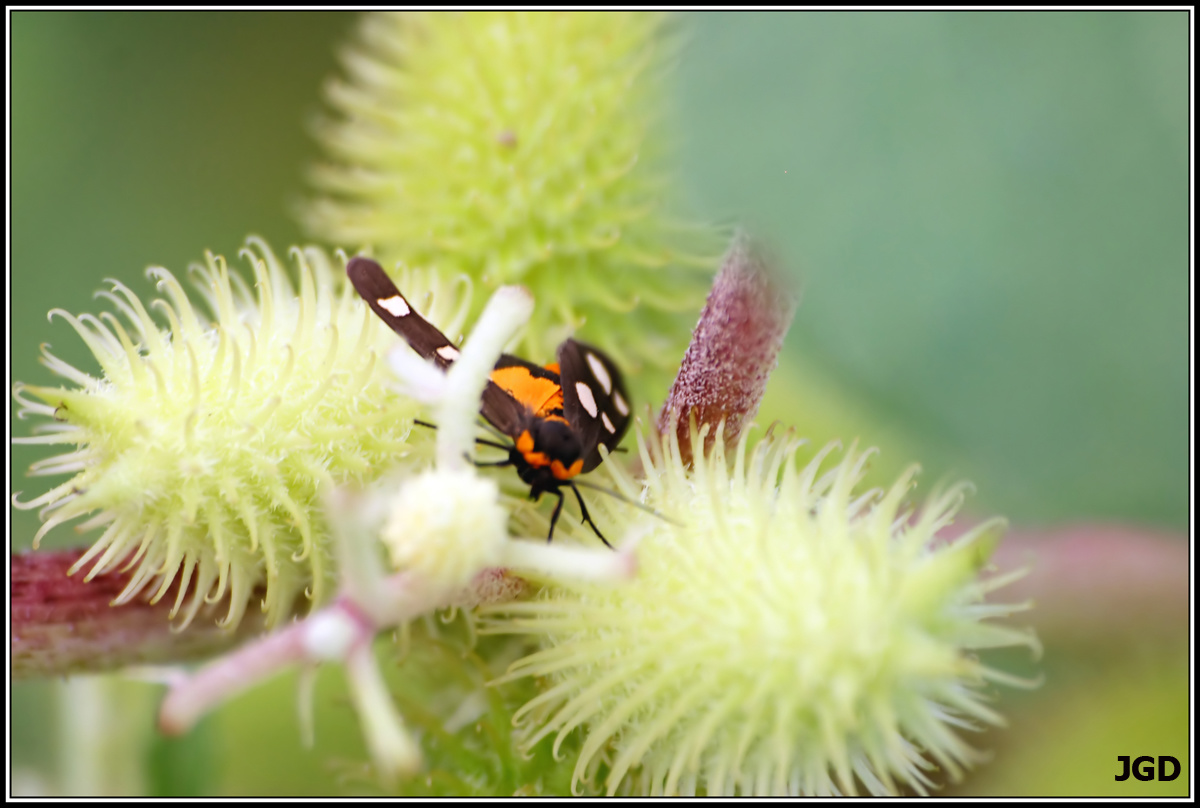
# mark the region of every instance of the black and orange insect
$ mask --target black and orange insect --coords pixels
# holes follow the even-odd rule
[[[510,452],[506,461],[478,465],[514,466],[521,480],[530,485],[530,498],[536,500],[545,492],[559,496],[550,520],[549,542],[565,501],[561,488],[569,487],[577,496],[583,519],[607,546],[612,547],[592,521],[574,478],[597,467],[602,461],[599,446],[613,452],[629,425],[631,411],[620,372],[609,358],[593,346],[568,338],[557,348],[557,362],[543,367],[503,353],[492,371],[481,401],[481,416],[513,443],[509,445],[483,440],[477,442]],[[346,271],[351,283],[376,314],[411,346],[417,354],[445,369],[458,357],[458,349],[444,334],[415,311],[376,261],[357,256],[348,263]]]

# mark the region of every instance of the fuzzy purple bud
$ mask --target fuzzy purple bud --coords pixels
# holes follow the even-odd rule
[[[692,456],[689,421],[694,418],[698,426],[710,425],[705,449],[711,448],[719,422],[725,421],[723,437],[728,447],[736,444],[741,433],[757,412],[799,299],[781,282],[761,248],[742,232],[736,235],[711,290],[674,383],[657,422],[660,435],[675,430],[685,464]]]

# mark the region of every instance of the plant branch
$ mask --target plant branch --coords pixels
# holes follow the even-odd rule
[[[156,605],[141,599],[118,607],[109,605],[130,581],[129,573],[109,573],[84,583],[82,573],[68,577],[67,570],[83,555],[83,549],[54,552],[27,552],[11,556],[11,671],[14,678],[99,672],[129,665],[180,662],[211,655],[262,631],[264,622],[262,613],[250,613],[234,631],[220,629],[215,621],[224,614],[221,604],[206,604],[189,630],[175,633],[168,615],[179,591],[177,582]],[[260,602],[264,592],[255,592],[255,600]]]
[[[83,548],[56,552],[29,552],[11,555],[11,675],[16,679],[105,672],[133,665],[171,664],[203,659],[233,647],[263,632],[265,614],[251,609],[235,630],[222,629],[215,622],[228,611],[228,603],[206,604],[185,632],[174,631],[168,616],[178,593],[177,582],[156,605],[141,599],[118,607],[109,605],[130,580],[127,573],[109,573],[84,583],[82,574],[67,576],[67,571],[84,552]],[[478,603],[512,599],[525,589],[523,580],[499,568],[482,571],[455,604],[467,608]],[[292,615],[307,612],[308,603],[300,598],[293,604]],[[261,602],[266,590],[262,586],[253,594],[253,602]]]

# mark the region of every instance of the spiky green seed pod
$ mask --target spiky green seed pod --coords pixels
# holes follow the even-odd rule
[[[683,350],[720,248],[704,229],[683,224],[668,213],[668,178],[663,163],[663,80],[675,49],[661,15],[644,13],[440,13],[369,16],[355,44],[343,57],[348,80],[330,83],[327,96],[340,118],[321,127],[318,134],[333,161],[313,172],[314,182],[325,195],[309,204],[303,218],[312,235],[338,245],[372,244],[387,266],[397,262],[467,275],[479,281],[473,312],[477,314],[491,289],[514,282],[527,286],[539,302],[517,352],[535,361],[550,361],[560,340],[577,330],[632,371],[645,361],[656,367],[674,362]]]
[[[503,347],[529,315],[534,302],[523,288],[505,287],[495,293],[456,359],[446,372],[392,360],[393,369],[438,410],[437,468],[409,476],[390,500],[390,519],[378,537],[372,525],[382,501],[341,487],[324,492],[325,512],[333,530],[339,567],[339,596],[330,605],[209,665],[194,676],[176,678],[159,714],[160,728],[169,733],[185,732],[214,705],[288,665],[334,662],[343,665],[373,763],[384,780],[419,771],[422,754],[387,693],[370,644],[376,633],[400,626],[433,609],[515,592],[509,585],[496,586],[497,573],[506,578],[502,568],[613,583],[630,579],[636,568],[631,554],[581,550],[508,540],[508,511],[501,506],[496,481],[480,477],[466,460],[479,400]],[[379,538],[390,551],[393,568],[384,568],[378,553]]]
[[[999,715],[982,704],[980,688],[990,681],[1015,682],[976,659],[975,649],[1022,644],[1038,648],[1028,632],[980,622],[1024,607],[984,604],[983,596],[1012,578],[977,578],[1004,526],[998,519],[982,524],[952,544],[934,539],[960,506],[963,485],[932,495],[915,515],[903,504],[916,470],[912,468],[887,491],[855,492],[869,454],[850,449],[833,469],[821,469],[832,445],[801,469],[795,461],[796,444],[768,436],[750,451],[743,435],[732,469],[727,468],[721,439],[689,469],[681,459],[674,429],[659,452],[638,440],[647,480],[645,501],[679,524],[639,516],[638,577],[622,587],[557,584],[532,601],[489,606],[487,632],[532,635],[542,649],[512,665],[508,678],[539,676],[543,692],[518,712],[529,748],[553,735],[555,749],[576,730],[584,734],[573,780],[612,793],[673,794],[782,794],[895,793],[901,783],[922,792],[930,783],[924,771],[938,764],[954,777],[977,756],[953,731],[954,726],[1000,723]],[[614,477],[627,495],[636,495],[636,486],[610,463]]]
[[[116,311],[75,316],[56,309],[86,343],[103,372],[95,377],[44,351],[43,363],[73,387],[16,386],[23,413],[55,420],[26,443],[74,444],[75,450],[34,463],[32,475],[74,474],[68,481],[19,506],[42,509],[45,522],[34,541],[62,523],[90,514],[76,530],[105,529],[74,569],[90,564],[86,579],[119,566],[137,569],[116,603],[126,602],[149,586],[154,600],[164,597],[173,582],[180,582],[174,611],[190,622],[203,602],[230,598],[225,624],[237,624],[256,585],[266,582],[265,610],[271,624],[289,615],[302,591],[321,601],[331,558],[318,506],[318,491],[331,483],[370,480],[414,450],[407,439],[417,405],[387,388],[390,372],[380,357],[396,340],[342,280],[342,266],[317,249],[291,251],[300,271],[298,289],[266,243],[252,238],[243,253],[253,266],[253,288],[218,256],[192,269],[210,314],[197,310],[176,278],[164,269],[149,270],[166,296],[146,305],[126,286],[113,280],[113,292],[101,292]],[[434,322],[457,335],[465,316],[465,297],[451,284],[439,284],[427,273],[411,273],[404,288]]]

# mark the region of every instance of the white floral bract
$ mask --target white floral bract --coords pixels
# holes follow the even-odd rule
[[[480,476],[469,468],[433,471],[408,479],[392,503],[391,515],[381,534],[394,568],[413,572],[430,586],[449,591],[466,588],[482,568],[500,566],[507,538],[507,511],[499,504],[499,490],[495,481]]]

